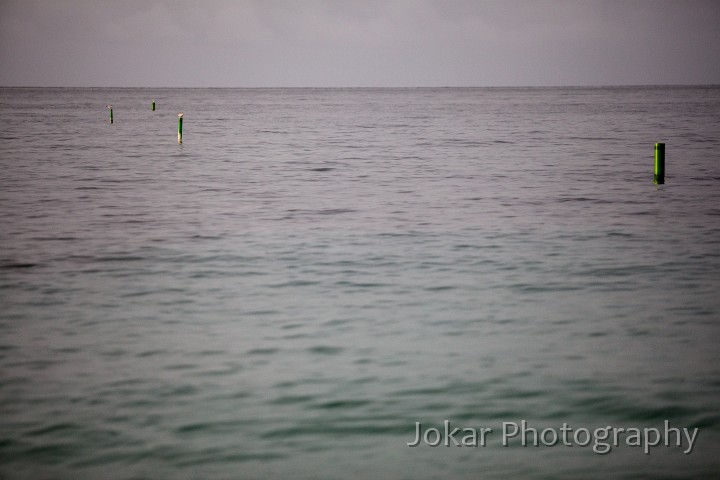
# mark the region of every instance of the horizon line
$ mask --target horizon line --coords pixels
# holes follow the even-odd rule
[[[60,89],[64,88],[87,89],[102,89],[106,88],[121,89],[491,89],[514,88],[520,89],[529,88],[618,88],[641,87],[720,87],[720,83],[687,83],[651,84],[630,83],[626,84],[618,84],[546,85],[459,85],[413,86],[90,86],[68,85],[61,86],[55,85],[51,86],[45,85],[0,85],[0,88],[43,88]]]

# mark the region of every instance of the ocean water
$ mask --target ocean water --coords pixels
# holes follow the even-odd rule
[[[460,478],[711,478],[720,470],[720,87],[619,87],[615,88],[412,89],[0,89],[0,477],[9,479]],[[621,443],[604,455],[580,445],[502,445],[503,424],[524,421],[537,428],[621,428],[699,428],[692,452],[676,445],[645,448]],[[411,446],[417,423],[442,430],[445,421],[462,428],[493,428],[485,446]],[[666,185],[652,184],[653,143],[666,142]],[[183,144],[177,144],[177,113],[184,112]],[[109,124],[107,105],[113,104],[114,124]]]

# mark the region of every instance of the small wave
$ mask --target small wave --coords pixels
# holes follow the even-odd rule
[[[335,284],[341,286],[364,288],[376,288],[390,286],[386,283],[370,282],[361,282],[343,281],[339,281]]]
[[[72,241],[79,240],[79,238],[78,237],[70,236],[65,237],[61,236],[56,236],[58,237],[33,237],[32,240],[35,241]]]
[[[302,403],[306,403],[310,402],[317,397],[313,395],[284,395],[269,401],[269,403],[273,405],[290,405]]]
[[[345,350],[341,347],[337,347],[321,345],[309,348],[308,351],[311,353],[325,355],[335,355],[339,354]]]
[[[6,263],[0,264],[0,268],[3,269],[25,269],[34,267],[38,265],[39,264],[34,263],[16,262],[8,262],[10,263]]]
[[[596,204],[609,204],[616,203],[610,200],[594,198],[584,197],[562,197],[557,199],[557,203],[576,202],[590,202]]]
[[[238,420],[222,420],[224,421],[199,422],[183,424],[176,428],[176,433],[181,434],[206,433],[235,433],[242,430],[242,427],[247,426],[248,421]]]
[[[174,464],[179,467],[184,468],[208,464],[214,464],[221,465],[238,462],[269,462],[284,459],[287,455],[276,452],[250,453],[239,453],[235,451],[232,453],[224,453],[219,449],[212,448],[195,452],[191,454],[184,454],[178,457]]]
[[[246,353],[249,355],[271,355],[276,353],[280,350],[276,348],[257,348],[250,350]]]
[[[440,291],[451,290],[456,288],[455,286],[445,285],[439,285],[437,286],[433,286],[424,288],[425,291],[431,291],[429,292]]]
[[[310,286],[320,284],[320,281],[298,280],[293,280],[291,281],[269,285],[267,286],[270,288],[280,288],[291,287],[306,286]]]
[[[323,215],[335,215],[355,212],[356,210],[352,209],[342,208],[338,208],[334,209],[326,209],[317,211],[318,214]]]
[[[314,407],[316,408],[326,410],[351,409],[363,407],[368,405],[372,403],[368,400],[345,399],[347,400],[337,400],[325,402]]]
[[[145,257],[137,256],[133,256],[127,255],[129,256],[108,256],[98,257],[92,258],[92,261],[99,262],[133,262],[144,261],[148,259]]]
[[[323,422],[314,422],[291,427],[280,428],[266,432],[260,436],[265,439],[273,439],[280,438],[285,439],[303,436],[309,436],[313,437],[330,435],[334,436],[339,435],[347,436],[360,435],[376,435],[380,436],[391,435],[404,435],[408,433],[408,424],[404,422],[393,423],[386,420],[381,421],[364,421],[360,424],[349,421],[329,423]]]

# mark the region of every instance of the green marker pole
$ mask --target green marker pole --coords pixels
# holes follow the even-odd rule
[[[182,131],[183,117],[183,113],[179,113],[178,116],[178,144],[182,144]]]
[[[112,105],[108,105],[109,110],[110,122],[112,125],[113,123],[113,109]]]
[[[665,184],[665,143],[656,143],[654,150],[654,178],[653,183],[658,184]]]
[[[152,102],[152,111],[155,111],[156,107],[154,99]]]

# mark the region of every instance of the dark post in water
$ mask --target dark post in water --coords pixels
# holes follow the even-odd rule
[[[109,113],[110,123],[113,124],[113,109],[112,105],[108,105],[107,108],[109,108]]]
[[[656,143],[654,153],[654,184],[664,184],[665,176],[665,143]]]
[[[182,144],[182,131],[183,117],[183,113],[179,113],[178,116],[178,144]]]
[[[156,101],[152,100],[152,111],[155,111],[156,107],[155,102]]]

